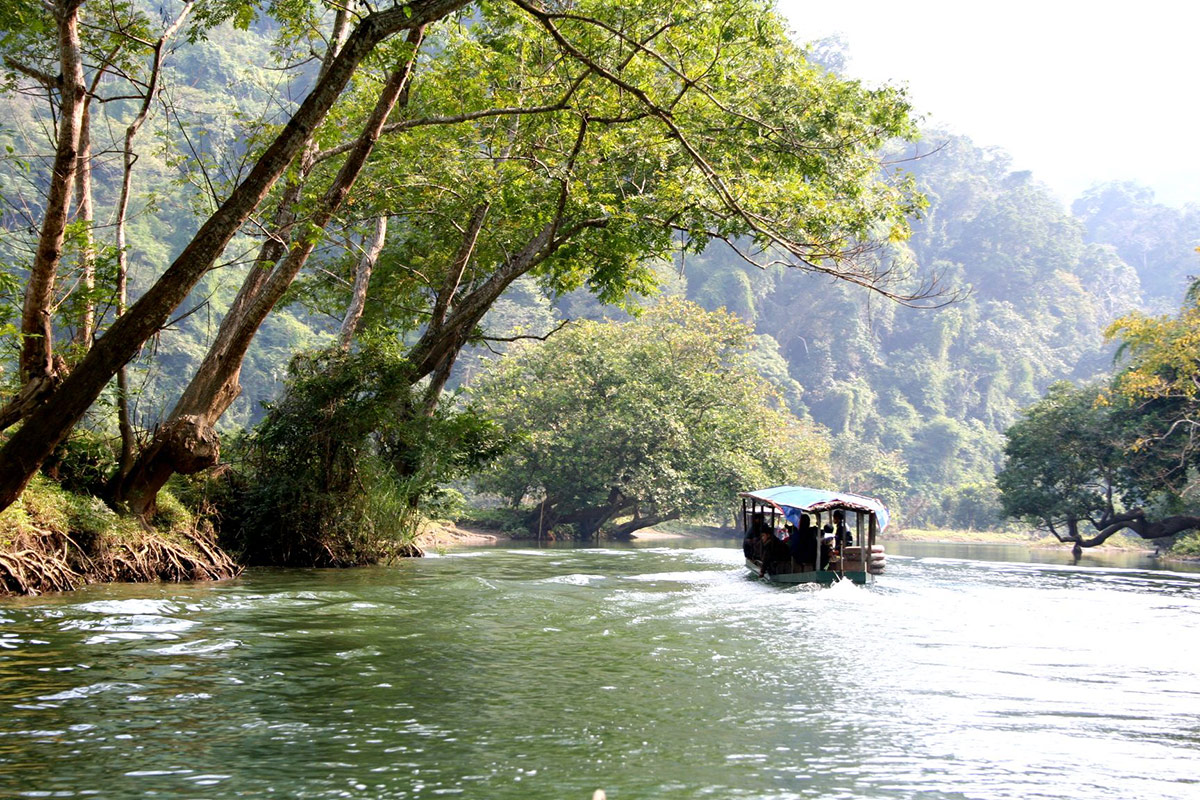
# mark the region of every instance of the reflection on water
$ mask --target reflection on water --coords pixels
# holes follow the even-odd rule
[[[747,578],[738,549],[721,544],[665,541],[630,549],[495,549],[464,551],[387,568],[341,571],[257,571],[235,582],[189,586],[95,587],[73,595],[6,602],[0,610],[0,797],[182,796],[584,798],[603,786],[612,798],[910,798],[1180,798],[1195,790],[1200,745],[1200,575],[1137,564],[1022,563],[1009,551],[982,561],[975,547],[890,546],[889,571],[874,587],[774,587]]]
[[[888,553],[921,557],[942,557],[960,559],[1023,563],[1068,565],[1081,567],[1109,568],[1200,573],[1200,561],[1170,561],[1156,557],[1148,550],[1085,549],[1078,561],[1073,557],[1069,546],[1033,547],[1011,544],[957,543],[888,541],[886,545]]]

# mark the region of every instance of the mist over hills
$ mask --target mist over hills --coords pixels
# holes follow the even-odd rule
[[[1002,149],[977,147],[968,138],[929,131],[919,148],[894,154],[917,178],[930,203],[909,240],[871,255],[914,282],[936,273],[947,290],[963,295],[948,306],[931,310],[902,307],[860,288],[783,268],[757,270],[718,245],[659,269],[663,292],[684,295],[710,309],[724,307],[754,324],[759,368],[793,412],[822,424],[834,440],[834,480],[846,488],[875,494],[894,504],[908,523],[983,527],[999,523],[993,476],[1000,463],[1004,430],[1056,380],[1090,381],[1111,370],[1113,349],[1102,337],[1106,325],[1130,309],[1161,313],[1175,310],[1196,267],[1200,206],[1163,206],[1147,188],[1128,183],[1098,184],[1066,207],[1030,172],[1015,171]],[[270,116],[278,86],[241,56],[267,32],[221,30],[203,50],[187,50],[172,64],[171,115],[156,118],[146,136],[171,145],[146,148],[137,168],[147,190],[138,196],[132,217],[133,293],[144,290],[193,233],[195,214],[237,176],[243,152],[221,149],[203,128],[219,109],[234,106],[246,121]],[[235,241],[222,264],[193,293],[176,320],[136,362],[137,423],[150,429],[168,410],[204,352],[245,271],[249,239]],[[10,93],[0,100],[5,120],[0,143],[12,148],[0,164],[5,227],[0,257],[18,273],[29,256],[30,222],[39,201],[35,152],[47,152],[47,129],[28,98]],[[252,425],[278,391],[291,355],[328,339],[337,324],[315,303],[296,302],[272,316],[256,340],[240,379],[244,392],[221,423],[227,429]],[[558,320],[620,315],[582,292],[549,299],[529,280],[518,282],[483,325],[493,335],[548,331]],[[96,173],[97,197],[113,197],[118,174],[110,141]],[[492,352],[479,347],[461,358],[455,383],[466,384]],[[0,287],[4,323],[18,317],[21,299],[14,284]],[[346,247],[334,243],[312,261],[312,272],[345,256]],[[188,164],[163,154],[183,149],[193,153]],[[123,109],[115,104],[97,111],[118,118]]]
[[[1067,208],[1030,172],[1013,170],[1004,150],[977,147],[967,137],[928,132],[922,144],[902,157],[925,154],[906,163],[931,203],[907,242],[875,254],[915,282],[921,274],[938,273],[943,288],[963,295],[943,308],[905,308],[855,286],[781,268],[760,271],[720,245],[663,269],[665,292],[682,294],[710,309],[724,307],[755,325],[761,374],[772,381],[791,410],[826,427],[835,440],[833,471],[839,486],[879,496],[898,507],[906,524],[988,528],[1001,523],[994,475],[1001,463],[1005,429],[1056,380],[1095,381],[1112,371],[1114,348],[1102,336],[1107,324],[1128,311],[1167,313],[1177,308],[1196,266],[1200,207],[1174,208],[1155,202],[1152,191],[1129,183],[1098,184]],[[497,331],[548,327],[551,318],[615,316],[582,293],[559,299],[552,308],[531,301],[527,286],[525,299],[497,309],[490,321]],[[468,357],[464,370],[477,368]]]

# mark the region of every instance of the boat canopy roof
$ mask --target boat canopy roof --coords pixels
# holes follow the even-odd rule
[[[760,501],[776,507],[794,524],[798,525],[801,513],[815,513],[842,509],[874,514],[878,522],[878,530],[882,531],[888,525],[889,515],[887,507],[876,499],[851,493],[797,486],[780,486],[738,494],[741,497]]]

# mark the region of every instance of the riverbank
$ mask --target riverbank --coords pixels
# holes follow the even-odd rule
[[[1071,546],[1050,535],[1039,531],[1022,532],[908,528],[889,532],[880,537],[880,541],[885,544],[889,541],[916,541],[934,543],[1007,544],[1042,549],[1055,549]],[[1118,534],[1093,549],[1100,551],[1111,550],[1157,552],[1158,548],[1152,544],[1133,536]]]
[[[453,547],[479,547],[488,546],[511,540],[512,537],[502,532],[475,525],[447,522],[431,522],[426,524],[413,542],[422,552],[437,551]]]
[[[168,492],[161,493],[154,525],[117,514],[97,498],[65,492],[58,484],[38,474],[18,500],[0,514],[0,597],[72,590],[88,583],[217,580],[239,575],[242,568],[218,546],[212,526],[198,519]]]
[[[152,526],[133,518],[118,515],[96,498],[73,494],[38,475],[19,501],[0,514],[0,597],[70,590],[89,583],[219,580],[240,574],[242,567],[218,546],[212,526],[184,507],[169,491],[160,494],[159,511]],[[888,532],[880,542],[920,542],[954,544],[999,544],[1058,550],[1067,546],[1050,536],[1029,532],[974,531],[914,528]],[[506,532],[474,523],[427,522],[409,554],[416,555],[463,547],[490,547],[514,540]],[[633,538],[640,542],[680,539],[737,538],[728,529],[674,523],[639,530]],[[1158,552],[1153,545],[1131,537],[1117,536],[1097,550]],[[1193,560],[1165,555],[1169,560]]]
[[[993,531],[909,528],[886,533],[879,538],[882,543],[907,541],[952,544],[1001,544],[1050,549],[1060,548],[1068,546],[1049,535],[1039,532]],[[475,524],[441,522],[428,524],[415,542],[423,550],[434,550],[457,547],[488,546],[515,540],[512,536],[502,531]],[[654,541],[678,539],[740,538],[740,533],[709,526],[671,524],[666,526],[643,528],[632,535],[634,541]],[[1154,552],[1156,548],[1136,538],[1118,535],[1099,547],[1099,549]]]

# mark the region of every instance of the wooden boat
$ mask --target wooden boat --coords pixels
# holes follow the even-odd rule
[[[815,583],[827,586],[842,579],[865,585],[884,571],[886,560],[884,548],[875,541],[888,523],[889,515],[886,506],[876,499],[860,495],[798,486],[780,486],[741,494],[746,567],[766,580],[784,584]],[[842,523],[835,531],[835,520]],[[763,535],[763,530],[770,532],[770,538]]]

